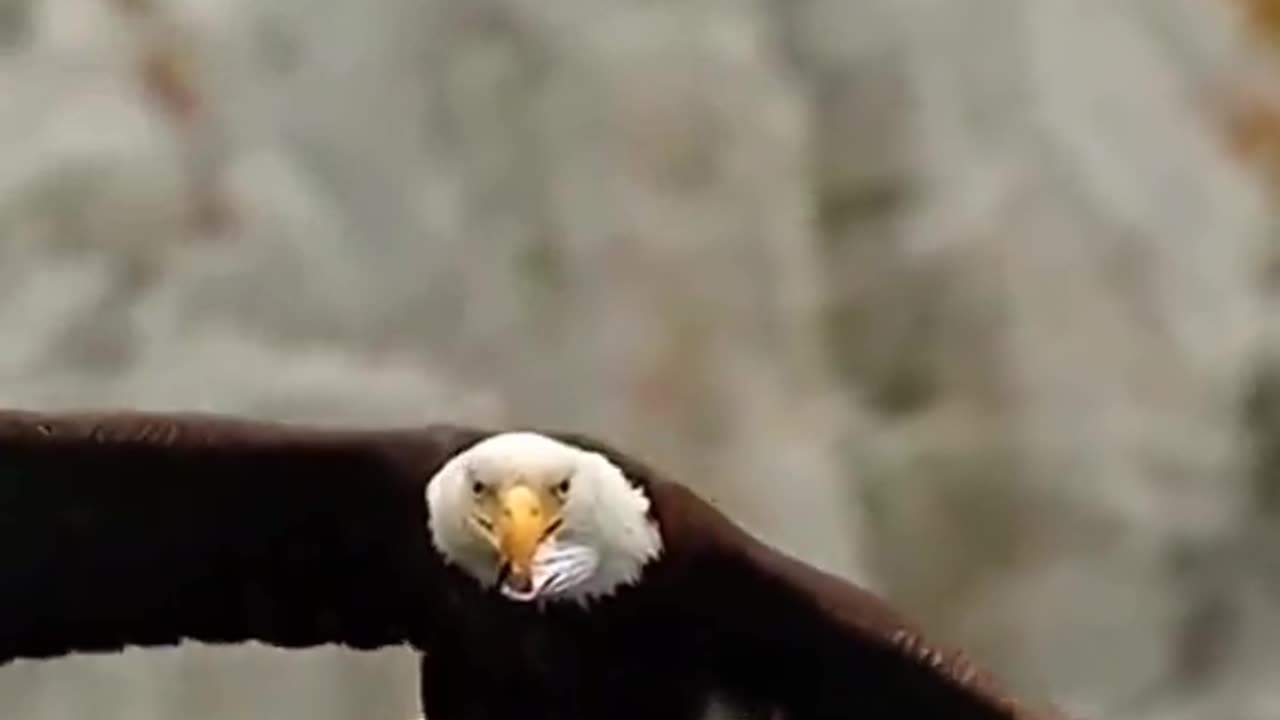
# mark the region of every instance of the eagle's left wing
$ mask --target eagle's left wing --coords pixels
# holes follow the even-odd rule
[[[725,694],[754,708],[779,711],[787,720],[849,719],[1048,720],[1057,716],[1038,714],[1021,705],[988,674],[961,653],[937,648],[881,600],[865,590],[784,555],[749,535],[703,499],[682,485],[650,478],[646,483],[663,534],[670,588],[680,588],[673,602],[683,606],[689,633],[689,652],[699,653]]]

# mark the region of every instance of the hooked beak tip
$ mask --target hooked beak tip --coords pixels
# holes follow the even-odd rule
[[[526,574],[517,574],[508,572],[502,583],[509,589],[518,593],[525,594],[530,593],[534,590],[533,581],[530,575]]]

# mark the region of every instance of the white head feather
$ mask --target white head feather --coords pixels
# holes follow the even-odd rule
[[[557,535],[557,543],[594,550],[594,571],[571,586],[561,589],[554,597],[581,601],[609,595],[621,586],[638,580],[645,565],[661,553],[662,543],[658,529],[648,517],[649,499],[628,481],[621,469],[600,453],[588,451],[534,432],[511,432],[488,437],[450,459],[426,485],[432,541],[445,558],[489,587],[497,582],[500,569],[496,550],[468,522],[473,500],[471,485],[475,480],[496,484],[518,475],[531,482],[554,482],[569,476],[572,480],[561,509],[562,526]]]

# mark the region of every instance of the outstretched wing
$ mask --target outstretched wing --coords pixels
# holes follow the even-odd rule
[[[698,588],[685,599],[697,644],[724,692],[752,707],[778,710],[788,719],[846,718],[873,719],[923,718],[989,720],[1049,720],[1022,707],[964,655],[930,647],[917,630],[873,594],[791,558],[756,540],[687,488],[664,481],[646,481],[663,534],[669,563],[682,579],[678,586]]]
[[[364,649],[407,642],[427,643],[442,583],[441,564],[426,534],[425,482],[450,455],[480,436],[480,432],[443,425],[415,431],[343,432],[205,416],[137,413],[67,414],[0,412],[0,661],[175,643],[186,639],[215,643],[255,640],[287,648],[336,643]]]

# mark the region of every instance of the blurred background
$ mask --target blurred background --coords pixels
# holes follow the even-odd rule
[[[192,409],[319,423],[383,425],[469,421],[589,430],[643,456],[712,497],[759,535],[811,562],[875,588],[946,643],[966,647],[1024,696],[1093,720],[1276,720],[1280,710],[1280,347],[1272,315],[1280,280],[1273,219],[1280,193],[1280,1],[1235,0],[0,0],[0,406]],[[4,666],[0,673],[4,720],[408,719],[416,715],[416,663],[410,653],[189,647]]]

